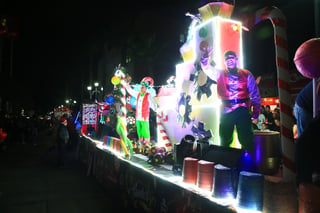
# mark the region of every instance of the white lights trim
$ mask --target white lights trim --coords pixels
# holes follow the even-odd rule
[[[211,201],[227,208],[234,209],[238,212],[243,213],[243,212],[254,213],[260,213],[260,211],[256,211],[252,210],[244,209],[237,207],[236,199],[234,198],[219,199],[212,196],[212,191],[205,190],[198,187],[197,185],[185,183],[183,181],[182,176],[176,175],[170,175],[170,177],[166,177],[166,176],[162,174],[158,174],[152,170],[144,168],[141,164],[131,161],[130,158],[133,157],[146,161],[148,158],[141,154],[134,154],[134,156],[127,156],[126,157],[124,153],[120,153],[110,148],[105,146],[102,141],[92,139],[92,138],[82,134],[82,136],[91,141],[95,143],[97,148],[107,154],[113,154],[119,159],[130,164],[131,165],[141,169],[146,172],[154,176],[183,188],[188,190],[198,195]],[[168,172],[172,172],[167,166]]]

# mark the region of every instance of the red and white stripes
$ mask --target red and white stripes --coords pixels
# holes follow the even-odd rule
[[[167,122],[168,120],[168,116],[166,115],[161,111],[162,112],[157,112],[157,115],[156,120],[157,124],[158,146],[167,148],[166,149],[166,151],[172,151],[173,149],[172,145],[162,123],[163,122]]]
[[[120,88],[121,93],[121,97],[120,101],[121,101],[120,113],[122,117],[126,118],[127,111],[126,108],[126,90],[125,85],[126,83],[125,78],[125,74],[121,71],[118,70],[119,73],[117,73],[121,76],[119,76],[121,79],[120,83],[121,85],[121,90]],[[126,120],[125,118],[124,120]],[[126,121],[125,122],[126,124]]]
[[[284,168],[283,173],[283,177],[288,180],[292,180],[295,178],[294,165],[294,159],[295,147],[293,141],[293,137],[292,128],[293,124],[292,107],[292,98],[290,94],[289,81],[290,77],[289,73],[288,48],[286,30],[287,25],[285,17],[279,9],[275,7],[266,7],[256,11],[256,13],[249,17],[244,17],[243,24],[248,30],[255,25],[260,23],[261,21],[269,19],[273,25],[274,31],[274,36],[276,56],[277,74],[278,90],[279,94],[280,106],[281,130],[281,139],[283,160]]]

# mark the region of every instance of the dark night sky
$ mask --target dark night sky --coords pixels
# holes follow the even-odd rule
[[[160,13],[185,19],[184,14],[186,10],[196,10],[197,7],[190,6],[178,7],[179,1],[173,4],[161,4],[151,5],[149,1],[120,1],[113,5],[110,1],[91,1],[84,4],[77,2],[73,5],[53,5],[43,6],[29,1],[28,3],[18,4],[12,2],[0,12],[19,18],[19,30],[18,37],[15,41],[14,64],[14,75],[24,84],[24,88],[28,87],[33,93],[32,97],[36,100],[36,104],[40,104],[46,107],[53,107],[64,103],[66,97],[77,99],[81,98],[81,92],[90,82],[90,70],[95,69],[98,58],[92,51],[94,46],[103,46],[105,41],[109,38],[122,40],[127,32],[133,26],[125,26],[132,24],[132,19],[138,17],[142,11],[146,11]],[[176,32],[166,32],[172,34],[179,34]],[[179,52],[177,47],[176,52],[177,56]],[[93,70],[93,78],[95,78],[95,74]],[[175,68],[173,63],[171,68]]]
[[[20,18],[18,38],[15,42],[14,73],[26,86],[31,88],[37,105],[43,105],[42,109],[49,109],[63,103],[66,97],[78,99],[81,94],[82,87],[89,84],[89,73],[93,66],[92,63],[96,63],[92,54],[92,46],[103,44],[105,39],[112,37],[125,38],[126,34],[132,27],[132,20],[138,17],[142,10],[168,17],[163,23],[158,25],[158,31],[165,31],[167,38],[172,40],[172,48],[167,49],[170,59],[167,64],[171,63],[163,74],[165,76],[174,75],[175,62],[179,62],[180,58],[178,37],[179,33],[187,31],[190,20],[183,15],[187,12],[197,13],[197,9],[203,4],[201,0],[179,0],[177,1],[163,1],[153,2],[153,6],[150,1],[120,1],[112,4],[108,1],[88,1],[84,3],[76,2],[72,5],[53,3],[45,6],[30,2],[21,4],[10,2],[11,6],[6,4],[0,12]],[[288,24],[289,60],[292,60],[294,52],[299,45],[314,36],[313,0],[305,0],[302,5],[298,0],[287,1],[239,1],[234,11],[239,7],[251,2],[266,3],[280,7],[287,19]],[[258,70],[268,67],[267,73],[275,68],[274,61],[273,34],[271,24],[254,29],[255,35],[251,37],[252,41],[248,46],[254,54],[248,54],[250,61],[246,63],[254,74],[260,74]],[[168,19],[173,21],[176,26],[176,32],[173,26],[165,28],[168,24]],[[266,57],[253,58],[254,55],[263,53],[270,55]],[[300,11],[309,11],[305,14],[301,14]]]

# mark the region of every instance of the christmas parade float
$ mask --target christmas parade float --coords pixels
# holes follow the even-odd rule
[[[65,106],[60,106],[56,108],[55,108],[53,112],[53,116],[57,119],[60,120],[60,118],[62,118],[64,116],[70,117],[71,113],[72,115],[72,110]]]
[[[294,145],[292,135],[293,120],[292,116],[291,97],[289,89],[288,51],[286,33],[286,19],[277,7],[268,7],[257,10],[254,14],[246,15],[240,20],[232,20],[233,5],[221,2],[212,2],[198,9],[199,15],[185,14],[191,18],[187,40],[181,47],[180,51],[183,61],[176,65],[176,74],[168,79],[168,85],[163,86],[156,92],[153,88],[153,77],[146,77],[132,87],[138,91],[143,83],[147,83],[149,93],[153,95],[158,106],[154,113],[156,133],[150,145],[138,142],[135,124],[135,109],[137,100],[130,96],[125,89],[129,78],[124,67],[117,67],[111,81],[114,86],[114,91],[106,97],[106,101],[83,105],[82,118],[82,145],[80,157],[87,167],[88,174],[93,174],[106,189],[111,190],[124,201],[126,207],[148,212],[297,212],[296,193],[294,182]],[[230,148],[220,147],[219,134],[219,107],[221,103],[217,95],[216,83],[208,78],[199,64],[201,50],[209,46],[214,49],[213,60],[218,68],[224,69],[223,52],[232,49],[239,56],[240,68],[245,67],[242,39],[242,30],[249,30],[264,20],[268,20],[273,24],[279,94],[277,101],[272,103],[280,106],[281,126],[281,133],[270,132],[266,133],[256,132],[255,137],[255,146],[254,159],[249,158],[235,138]],[[106,134],[100,132],[100,137],[94,137],[101,128],[107,128]],[[251,165],[257,165],[258,171],[251,171]],[[282,161],[281,175],[279,176],[280,161]]]

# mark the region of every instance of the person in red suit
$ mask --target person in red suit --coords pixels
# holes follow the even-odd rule
[[[217,83],[217,93],[222,102],[222,105],[220,111],[220,121],[219,132],[221,145],[225,147],[229,147],[233,140],[233,134],[235,126],[237,132],[239,141],[243,148],[249,152],[253,152],[254,148],[254,136],[252,123],[257,124],[261,103],[259,90],[255,79],[251,72],[245,69],[238,68],[238,55],[233,51],[226,51],[224,54],[224,59],[226,70],[220,70],[216,68],[214,62],[209,62],[211,51],[210,47],[203,49],[201,59],[201,66],[206,75]]]

